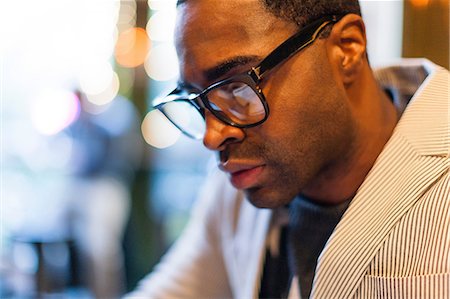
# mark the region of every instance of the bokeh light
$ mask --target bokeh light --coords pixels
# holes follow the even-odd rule
[[[175,24],[176,14],[176,10],[166,10],[162,11],[158,11],[154,13],[148,22],[146,28],[149,36],[152,41],[172,41],[173,39]]]
[[[115,57],[118,64],[125,67],[136,67],[144,63],[146,57],[150,48],[150,41],[146,32],[143,28],[130,28],[120,33],[115,47]]]
[[[120,87],[120,83],[119,78],[116,72],[112,72],[112,80],[110,80],[110,83],[102,92],[95,94],[86,93],[86,98],[87,96],[88,101],[95,105],[100,106],[108,104],[117,96]]]
[[[170,80],[179,76],[178,60],[176,52],[174,46],[170,44],[162,44],[156,46],[152,48],[145,62],[145,69],[149,77],[157,81],[166,81]]]
[[[61,131],[77,119],[80,110],[80,106],[78,98],[73,92],[62,90],[45,90],[35,98],[31,106],[31,120],[36,130],[40,133],[46,135],[52,135]]]
[[[105,91],[111,84],[114,78],[114,72],[112,67],[110,63],[106,61],[90,61],[85,63],[84,67],[81,70],[79,76],[79,83],[81,88],[84,93],[89,94],[99,94]]]
[[[141,128],[142,134],[145,140],[148,144],[152,146],[160,149],[169,147],[176,143],[182,133],[158,110],[151,110],[145,117],[142,123]]]

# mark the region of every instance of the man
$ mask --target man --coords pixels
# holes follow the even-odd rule
[[[357,0],[325,1],[228,0],[224,1],[189,0],[179,3],[176,38],[181,73],[179,87],[156,107],[189,137],[202,138],[206,147],[218,153],[219,167],[227,175],[232,186],[219,173],[212,176],[184,234],[158,267],[131,296],[154,298],[275,298],[279,297],[348,298],[445,298],[450,296],[449,169],[448,72],[424,60],[411,60],[400,65],[373,72],[367,59],[365,31]]]

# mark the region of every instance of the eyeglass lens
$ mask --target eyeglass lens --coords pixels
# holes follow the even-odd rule
[[[203,138],[205,130],[205,122],[203,117],[199,110],[187,101],[179,100],[181,101],[175,101],[169,102],[165,104],[159,108],[160,110],[176,127],[189,136],[196,139],[200,139]]]
[[[259,96],[254,89],[245,83],[234,81],[211,89],[204,96],[208,103],[209,108],[218,118],[227,123],[232,124],[245,126],[254,124],[260,122],[265,118],[266,114],[265,108]],[[164,104],[159,108],[173,124],[190,137],[197,139],[203,138],[206,127],[203,116],[198,109],[187,100],[175,100]]]
[[[206,95],[207,98],[212,110],[226,120],[239,125],[247,125],[256,123],[264,119],[266,113],[262,102],[256,91],[244,82],[230,82],[230,83],[222,85],[209,91]]]

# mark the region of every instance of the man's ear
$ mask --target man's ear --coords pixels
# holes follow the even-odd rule
[[[362,70],[365,63],[367,63],[366,50],[366,36],[364,23],[361,17],[355,14],[348,14],[342,18],[339,22],[334,25],[329,36],[328,41],[330,59],[333,64],[339,71],[344,86],[349,86],[354,82]]]

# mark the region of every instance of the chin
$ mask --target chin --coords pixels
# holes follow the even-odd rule
[[[263,188],[251,188],[244,191],[247,199],[252,205],[258,208],[264,208],[273,209],[278,208],[284,206],[290,202],[295,197],[287,196],[276,191]]]

